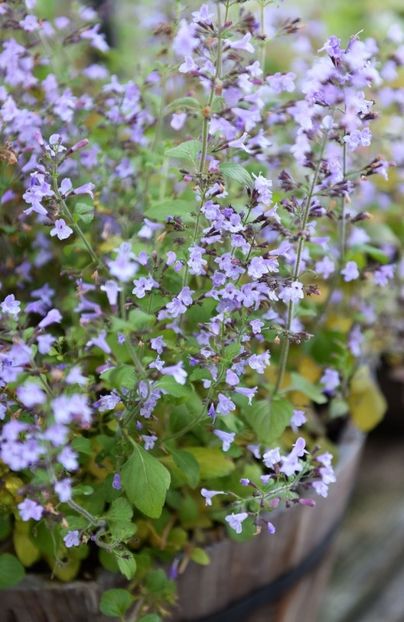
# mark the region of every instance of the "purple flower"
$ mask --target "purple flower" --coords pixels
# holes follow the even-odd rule
[[[61,502],[66,502],[70,500],[72,495],[71,488],[71,478],[66,478],[55,483],[54,487],[55,491],[59,498]]]
[[[54,228],[50,232],[51,237],[57,236],[59,240],[63,240],[69,238],[73,233],[73,229],[67,225],[64,219],[57,219],[54,224],[55,224]]]
[[[96,336],[91,339],[87,342],[86,347],[90,348],[88,347],[94,346],[98,347],[104,352],[107,354],[111,354],[111,349],[106,340],[106,332],[107,331],[103,330]]]
[[[151,291],[154,288],[158,288],[159,284],[150,276],[146,277],[141,277],[133,282],[135,286],[131,292],[138,298],[144,298],[147,292]]]
[[[267,77],[267,82],[276,94],[279,94],[283,92],[293,92],[295,89],[295,85],[294,80],[296,79],[296,75],[291,72],[284,74],[278,72],[271,76]]]
[[[354,130],[349,134],[344,137],[344,140],[352,151],[354,151],[361,146],[366,147],[370,146],[372,138],[372,134],[369,128],[366,127],[362,130]]]
[[[233,370],[229,369],[226,372],[226,383],[230,385],[231,386],[235,386],[239,384],[240,380],[238,376]]]
[[[123,242],[116,251],[116,258],[113,260],[108,260],[107,262],[111,275],[116,277],[120,282],[128,282],[135,274],[138,270],[138,265],[134,262],[135,256],[132,251],[131,246],[128,242]]]
[[[381,287],[385,287],[388,283],[394,276],[395,266],[391,265],[384,265],[379,268],[374,272],[373,276],[375,284]]]
[[[74,189],[73,194],[78,195],[88,194],[92,199],[94,198],[94,194],[93,193],[94,187],[95,187],[93,183],[90,182],[85,184]]]
[[[181,130],[185,123],[187,118],[187,114],[185,112],[181,112],[179,113],[174,113],[171,120],[170,125],[175,131],[177,131]]]
[[[60,323],[62,319],[62,315],[56,308],[52,308],[47,314],[41,321],[38,325],[39,328],[43,329],[52,324],[56,323]]]
[[[224,494],[225,494],[224,491],[209,490],[205,488],[201,488],[201,495],[204,497],[206,506],[211,506],[212,504],[212,498],[217,495]]]
[[[265,259],[262,257],[254,257],[251,261],[248,268],[248,274],[255,279],[259,279],[265,274],[272,272],[277,272],[279,267],[278,260],[274,257],[269,258]]]
[[[40,354],[48,354],[50,350],[52,345],[56,339],[51,335],[38,335],[37,339],[38,345],[38,350]]]
[[[329,259],[328,257],[324,257],[323,259],[317,262],[316,261],[315,267],[316,271],[325,279],[328,279],[330,275],[334,272],[335,268],[335,266],[334,262]]]
[[[249,405],[251,405],[254,397],[257,391],[257,387],[252,388],[242,387],[235,387],[235,392],[239,394],[244,395],[248,400]]]
[[[241,534],[242,532],[242,524],[248,517],[248,513],[244,512],[243,512],[235,514],[233,513],[225,517],[225,520],[229,525],[237,534]]]
[[[99,34],[100,24],[96,24],[96,25],[80,34],[81,38],[89,41],[93,47],[101,52],[107,52],[109,48],[104,36],[101,32]]]
[[[196,23],[208,24],[212,24],[212,19],[213,21],[214,14],[210,9],[208,4],[204,4],[202,5],[201,5],[200,9],[192,13],[193,21]]]
[[[263,461],[266,467],[271,469],[282,460],[281,459],[280,449],[278,447],[276,448],[270,449],[266,451],[263,455]]]
[[[189,254],[189,259],[187,263],[189,267],[190,274],[195,275],[204,275],[206,272],[207,261],[203,257],[204,249],[198,246],[194,246],[189,249],[190,256]]]
[[[355,280],[359,278],[359,272],[358,267],[355,261],[348,261],[345,266],[341,271],[341,273],[344,277],[344,282],[349,282]]]
[[[82,373],[80,366],[77,365],[72,367],[66,377],[65,380],[67,384],[77,384],[81,386],[84,386],[87,382],[88,380]]]
[[[27,408],[31,408],[37,405],[42,404],[46,401],[46,395],[42,389],[35,383],[31,381],[28,381],[19,387],[18,387],[16,392],[18,398]]]
[[[302,426],[303,424],[307,422],[307,419],[305,414],[303,410],[294,409],[290,422],[293,431],[296,432],[298,428]]]
[[[302,437],[299,437],[296,441],[290,453],[286,456],[281,458],[281,464],[280,471],[287,476],[291,476],[295,473],[301,471],[303,467],[302,463],[299,459],[306,453],[305,447],[306,443]]]
[[[271,521],[266,521],[266,525],[267,531],[270,535],[272,535],[276,533],[276,528]]]
[[[24,521],[28,521],[31,519],[38,521],[41,519],[44,510],[43,507],[36,502],[32,500],[27,498],[17,506],[22,520]]]
[[[161,336],[157,336],[159,337],[153,338],[150,341],[150,347],[154,350],[160,355],[163,351],[166,345],[163,337]]]
[[[70,531],[65,535],[63,539],[66,547],[70,548],[81,545],[80,544],[80,534],[78,530],[74,530]]]
[[[248,364],[252,369],[256,370],[258,374],[263,374],[266,368],[270,363],[270,354],[267,350],[261,354],[255,354],[251,355],[248,359]]]
[[[77,470],[78,466],[79,466],[78,461],[77,454],[69,447],[65,447],[60,453],[58,457],[58,461],[66,470],[71,471]]]
[[[251,33],[247,32],[241,39],[234,41],[229,40],[225,40],[225,42],[230,48],[251,53],[255,51],[253,46],[250,42],[252,37]]]
[[[37,171],[31,174],[29,186],[23,196],[25,202],[31,206],[23,212],[28,215],[34,212],[42,216],[46,216],[47,212],[42,204],[42,200],[47,197],[53,196],[53,192],[49,183],[45,181],[45,175]]]
[[[222,415],[226,415],[235,410],[236,406],[233,401],[222,393],[218,393],[218,402],[216,408],[216,410],[217,414]]]
[[[214,434],[222,441],[222,449],[225,453],[226,452],[230,449],[231,445],[233,442],[235,437],[235,433],[228,433],[224,431],[220,430],[214,430]]]
[[[186,20],[182,19],[180,22],[180,26],[176,35],[173,41],[172,47],[175,54],[182,57],[186,58],[191,56],[194,49],[198,46],[199,42],[198,38],[195,37],[196,31],[196,26],[193,24],[189,24]]]
[[[108,280],[99,288],[107,294],[108,301],[111,306],[115,306],[117,304],[118,294],[122,289],[115,280]]]
[[[64,178],[61,183],[61,184],[59,188],[60,193],[64,196],[67,196],[72,190],[72,183],[70,179],[68,178]]]
[[[165,367],[160,370],[163,375],[169,375],[173,377],[178,384],[184,385],[187,377],[187,373],[185,369],[183,369],[183,363],[182,361],[174,365]]]
[[[98,408],[98,410],[102,413],[112,410],[114,410],[117,405],[121,402],[120,396],[114,393],[110,393],[103,396],[96,402],[95,401],[94,407]]]
[[[13,316],[17,317],[20,312],[20,307],[21,303],[16,299],[14,294],[10,294],[5,297],[3,301],[0,305],[2,312]]]
[[[338,372],[335,370],[330,368],[326,368],[320,380],[320,383],[323,384],[325,391],[330,393],[334,392],[336,388],[340,385],[340,380]]]
[[[290,302],[297,303],[300,299],[304,298],[303,284],[298,281],[294,281],[288,286],[282,287],[278,295],[280,300],[281,300],[286,304]]]
[[[357,357],[361,356],[362,350],[362,346],[364,338],[361,330],[359,326],[354,326],[349,335],[348,343],[350,351],[353,355]]]
[[[260,320],[252,320],[249,322],[251,327],[254,334],[261,334],[261,330],[264,326],[266,324]]]
[[[120,490],[121,488],[121,478],[119,473],[115,473],[113,477],[112,486],[115,490]]]
[[[144,449],[148,451],[153,449],[156,442],[158,438],[156,435],[142,435],[141,438],[143,439],[144,443]]]
[[[326,42],[323,47],[319,49],[319,52],[326,51],[329,56],[339,61],[342,57],[344,52],[341,48],[341,40],[335,36],[331,36]]]

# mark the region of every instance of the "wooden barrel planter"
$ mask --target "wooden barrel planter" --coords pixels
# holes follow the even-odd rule
[[[238,543],[227,538],[206,548],[212,561],[208,566],[197,565],[192,562],[178,580],[178,606],[170,619],[175,622],[315,622],[322,595],[326,586],[332,562],[332,544],[349,500],[363,444],[363,435],[350,427],[345,433],[340,448],[340,458],[337,468],[337,482],[331,485],[328,499],[316,499],[317,504],[313,509],[297,505],[287,511],[271,514],[271,520],[277,527],[277,534],[273,536],[263,533],[247,542]],[[96,581],[77,581],[67,584],[47,580],[39,576],[28,576],[20,585],[1,593],[0,622],[106,622],[110,620],[99,613],[98,605],[101,592],[116,585],[116,576],[102,572]]]

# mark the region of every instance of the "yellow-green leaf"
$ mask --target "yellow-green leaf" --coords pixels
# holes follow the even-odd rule
[[[212,479],[229,475],[234,470],[235,466],[233,462],[229,457],[225,456],[221,450],[217,448],[197,447],[187,447],[187,452],[191,453],[198,463],[200,468],[200,476],[202,480]]]
[[[357,371],[351,380],[350,389],[350,393],[348,397],[348,402],[351,416],[356,426],[361,430],[366,432],[374,428],[381,420],[386,412],[387,406],[386,401],[377,384],[372,376],[368,367],[362,366]]]

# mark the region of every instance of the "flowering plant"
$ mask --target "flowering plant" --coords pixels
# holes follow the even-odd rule
[[[131,592],[105,593],[102,611],[122,617],[136,598],[141,611],[161,611],[174,598],[172,583],[156,565],[171,564],[171,578],[191,561],[208,563],[202,545],[211,529],[226,530],[231,537],[246,538],[263,528],[274,534],[269,512],[280,505],[314,505],[310,490],[324,497],[334,478],[329,431],[351,412],[359,425],[369,428],[369,394],[374,422],[380,417],[384,403],[362,362],[376,316],[367,299],[394,277],[394,266],[381,246],[359,228],[369,217],[366,200],[352,201],[365,178],[387,174],[388,162],[367,152],[372,142],[373,100],[368,93],[380,85],[376,42],[354,36],[345,47],[335,36],[327,40],[317,56],[304,58],[298,71],[266,73],[265,1],[258,19],[235,0],[204,6],[172,24],[162,23],[153,34],[163,42],[153,70],[125,83],[90,55],[108,53],[108,47],[88,7],[50,20],[35,13],[35,0],[0,4],[0,17],[6,36],[0,53],[2,146],[1,157],[1,229],[2,267],[0,381],[3,391],[0,403],[1,536],[7,538],[12,529],[16,555],[26,568],[45,561],[59,580],[72,580],[95,552],[105,569],[121,572],[131,584]],[[8,573],[2,587],[13,585],[24,573],[18,560],[6,552],[0,559]],[[294,19],[275,24],[279,37],[297,32],[299,25]]]

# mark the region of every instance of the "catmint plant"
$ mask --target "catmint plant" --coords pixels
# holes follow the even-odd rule
[[[108,70],[108,46],[89,7],[71,7],[68,15],[47,20],[32,1],[1,4],[0,13],[4,35],[0,50],[1,190],[0,413],[1,525],[6,537],[12,528],[30,539],[31,557],[16,546],[21,562],[28,567],[43,558],[59,580],[73,580],[91,550],[98,550],[100,564],[130,579],[136,598],[140,589],[145,609],[162,610],[173,598],[171,583],[165,579],[160,594],[147,593],[143,577],[171,564],[170,577],[202,554],[194,534],[198,528],[244,538],[263,529],[276,538],[270,512],[296,504],[312,506],[335,480],[327,436],[330,418],[355,417],[352,382],[363,367],[377,315],[368,301],[395,277],[394,259],[361,226],[371,218],[364,188],[371,178],[388,176],[389,163],[373,151],[376,92],[383,86],[376,41],[355,35],[345,43],[333,36],[288,71],[267,71],[267,52],[272,42],[264,24],[272,10],[278,36],[301,37],[298,21],[277,17],[277,9],[259,1],[253,14],[235,0],[206,4],[156,28],[152,48],[161,48],[148,71],[126,82]],[[392,71],[402,65],[402,55],[392,56]]]

